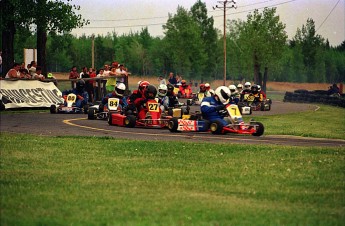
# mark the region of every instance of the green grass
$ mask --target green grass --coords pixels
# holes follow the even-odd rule
[[[228,144],[149,142],[89,137],[72,138],[68,137],[45,137],[2,133],[0,141],[1,149],[0,168],[1,216],[0,225],[232,225],[345,225],[345,165],[345,148],[262,146]]]
[[[262,116],[258,116],[254,119],[263,123],[265,127],[265,135],[290,135],[307,137],[330,138],[341,139],[345,139],[345,108],[335,107],[324,105],[319,105],[320,107],[317,111],[312,110],[304,112],[295,113],[278,115]],[[247,120],[253,116],[246,116],[245,119]]]

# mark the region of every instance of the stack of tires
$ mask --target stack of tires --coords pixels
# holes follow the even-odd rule
[[[320,103],[335,106],[344,107],[345,109],[345,95],[343,94],[340,96],[333,96],[327,95],[327,91],[323,90],[317,90],[311,91],[300,89],[298,90],[293,91],[295,92],[286,92],[284,98],[284,102],[308,103]]]

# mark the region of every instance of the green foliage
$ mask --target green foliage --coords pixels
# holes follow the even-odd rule
[[[344,168],[345,152],[344,148],[265,146],[225,144],[139,141],[89,137],[51,137],[20,135],[1,133],[0,142],[1,147],[0,171],[1,203],[2,211],[0,221],[2,225],[65,225],[66,223],[76,225],[282,225],[341,225],[344,221]]]

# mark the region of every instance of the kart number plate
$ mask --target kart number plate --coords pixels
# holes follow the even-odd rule
[[[108,101],[108,109],[111,110],[117,110],[119,105],[120,100],[117,98],[109,98]]]
[[[158,103],[148,103],[148,110],[151,112],[159,112],[159,108]]]

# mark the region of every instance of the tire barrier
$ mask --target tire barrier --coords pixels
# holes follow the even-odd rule
[[[335,106],[341,107],[345,108],[345,94],[341,94],[340,96],[331,95],[327,95],[327,91],[323,90],[317,90],[311,91],[299,89],[300,90],[296,90],[293,92],[286,92],[284,96],[284,102],[308,103],[318,103]]]

